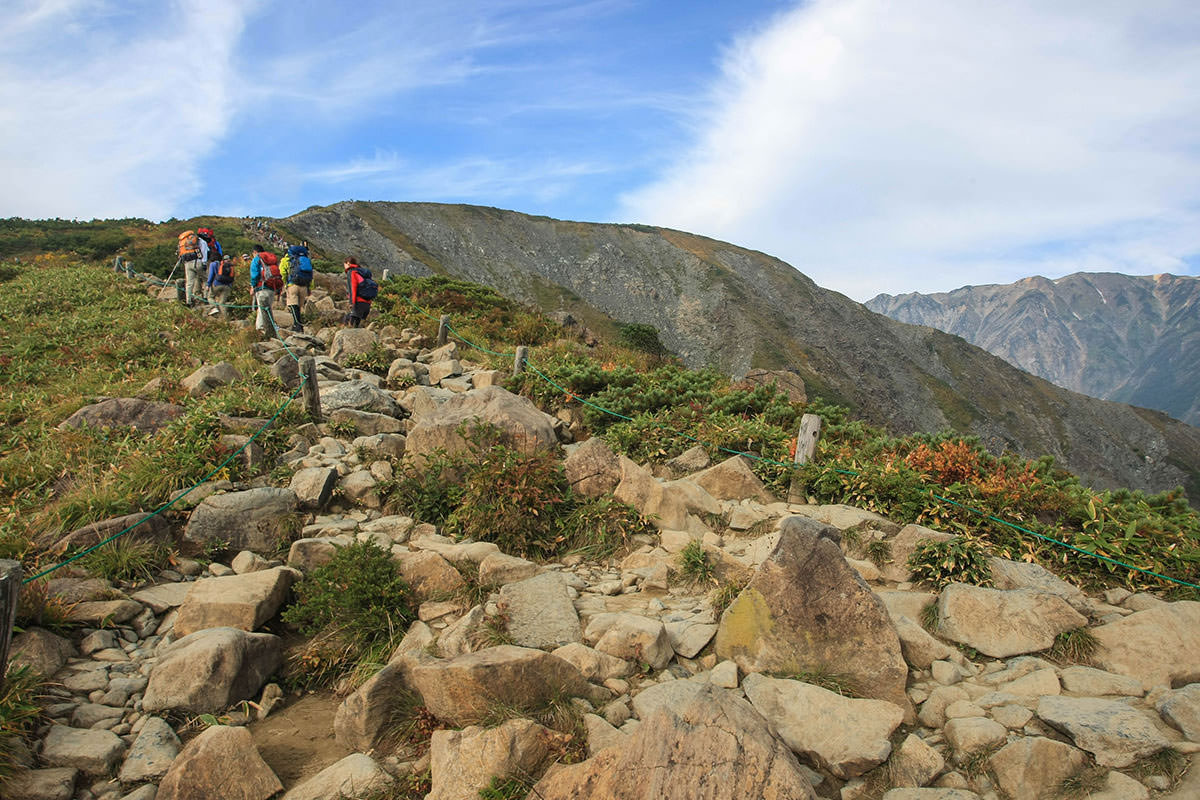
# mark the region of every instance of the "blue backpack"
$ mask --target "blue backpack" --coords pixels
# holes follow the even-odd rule
[[[300,245],[294,245],[287,248],[290,258],[289,279],[290,283],[301,286],[309,286],[313,278],[313,266],[306,246]]]

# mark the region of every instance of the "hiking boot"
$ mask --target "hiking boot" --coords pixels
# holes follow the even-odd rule
[[[293,325],[291,329],[294,332],[299,333],[303,333],[304,329],[302,325]]]

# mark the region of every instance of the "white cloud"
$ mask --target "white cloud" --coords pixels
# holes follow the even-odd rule
[[[252,4],[235,0],[185,0],[170,5],[56,1],[26,3],[0,27],[0,174],[8,190],[0,197],[0,216],[19,214],[26,217],[163,216],[200,186],[197,163],[219,141],[237,104],[230,54]]]
[[[780,16],[727,50],[707,111],[696,120],[692,140],[652,183],[623,196],[617,218],[692,230],[778,255],[822,284],[864,300],[881,291],[939,290],[1040,272],[1061,274],[1086,268],[1186,272],[1183,257],[1200,252],[1200,51],[1200,4],[1188,0],[981,3],[964,0],[815,0]]]

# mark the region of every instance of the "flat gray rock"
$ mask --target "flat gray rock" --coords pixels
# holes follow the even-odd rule
[[[547,572],[504,586],[500,592],[500,602],[505,606],[508,619],[507,630],[516,645],[540,649],[554,648],[573,642],[578,642],[582,637],[581,626],[565,576],[557,572]]]
[[[1168,747],[1170,743],[1159,731],[1145,714],[1121,702],[1092,698],[1079,698],[1060,696],[1049,696],[1040,698],[1036,711],[1038,718],[1068,735],[1078,747],[1092,753],[1099,765],[1119,768],[1126,767],[1138,760]]]

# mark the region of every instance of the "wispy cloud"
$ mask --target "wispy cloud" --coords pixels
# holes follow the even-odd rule
[[[372,158],[361,158],[308,171],[301,177],[304,181],[317,185],[353,185],[356,192],[375,192],[377,197],[450,202],[492,203],[515,197],[531,197],[546,202],[562,195],[581,177],[600,174],[610,169],[602,163],[572,162],[547,158],[541,160],[469,158],[432,165],[421,165],[392,152],[379,151]]]
[[[156,3],[63,2],[27,2],[0,27],[0,170],[8,189],[0,198],[0,215],[85,217],[114,213],[155,217],[198,188],[197,160],[223,135],[238,99],[228,91],[233,82],[231,52],[249,4],[235,0],[187,0],[162,8]],[[198,31],[223,30],[229,36],[198,38]]]
[[[879,291],[938,290],[1005,275],[1115,267],[1127,271],[1188,270],[1184,258],[1200,251],[1200,21],[1200,5],[1186,0],[988,3],[947,0],[817,0],[790,11],[728,49],[706,113],[696,121],[691,141],[654,181],[624,196],[616,217],[695,230],[775,253],[820,282],[864,300]]]

